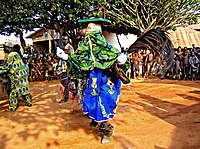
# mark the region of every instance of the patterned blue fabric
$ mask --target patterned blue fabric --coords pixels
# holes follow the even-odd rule
[[[113,118],[116,112],[117,105],[120,92],[121,84],[121,80],[107,70],[103,70],[99,69],[96,68],[91,71],[90,76],[88,81],[88,85],[85,91],[85,95],[83,101],[83,113],[86,114],[97,122],[100,122],[107,121]]]

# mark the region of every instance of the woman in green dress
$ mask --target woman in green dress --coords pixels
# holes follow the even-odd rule
[[[19,45],[15,45],[14,48],[8,47],[5,48],[5,52],[9,53],[8,54],[7,61],[3,66],[0,66],[0,75],[6,74],[9,77],[10,81],[10,91],[8,92],[9,94],[9,110],[14,111],[16,110],[18,101],[18,96],[21,96],[26,103],[27,106],[32,106],[32,102],[31,102],[29,85],[28,76],[28,72],[27,72],[25,64],[23,62],[21,57],[19,53],[20,51],[20,47]]]

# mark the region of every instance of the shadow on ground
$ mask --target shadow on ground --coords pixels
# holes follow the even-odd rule
[[[41,135],[45,134],[50,135],[46,138],[54,138],[53,140],[49,139],[45,142],[41,142],[45,148],[54,147],[56,146],[62,149],[62,145],[66,147],[69,143],[73,146],[73,144],[80,144],[75,140],[84,140],[83,144],[86,143],[85,148],[87,145],[87,143],[91,143],[91,139],[99,144],[100,140],[97,129],[90,129],[89,126],[90,121],[87,117],[83,115],[82,110],[82,106],[77,104],[77,101],[68,100],[68,103],[59,104],[58,101],[60,100],[59,93],[59,81],[57,80],[52,82],[31,82],[30,84],[33,106],[31,107],[25,107],[23,101],[19,101],[19,108],[14,112],[6,112],[5,110],[8,105],[5,99],[0,105],[0,119],[10,124],[7,125],[0,122],[0,128],[2,132],[0,135],[0,148],[3,149],[8,148],[10,140],[13,139],[9,132],[9,136],[6,131],[2,131],[3,128],[7,128],[11,133],[13,130],[15,138],[17,138],[16,142],[16,146],[20,146],[19,140],[22,140],[24,142],[32,140],[33,141],[41,138]],[[122,148],[125,144],[129,144],[131,147],[134,144],[129,141],[130,140],[122,139],[117,135],[112,139],[118,141]],[[84,134],[84,136],[79,136],[78,133]],[[89,136],[87,140],[81,137],[86,137]],[[16,127],[20,127],[20,129],[16,131]],[[71,139],[75,139],[71,142],[67,142]],[[77,132],[75,136],[73,132]],[[112,142],[110,146],[113,146]]]
[[[126,94],[125,98],[121,104],[125,106],[125,109],[130,110],[128,111],[134,110],[138,112],[146,112],[168,123],[174,127],[175,125],[175,129],[173,132],[171,139],[171,144],[167,147],[163,147],[155,144],[155,149],[168,149],[166,148],[175,149],[179,148],[184,149],[188,148],[195,149],[200,149],[200,140],[199,142],[200,134],[198,133],[200,130],[200,98],[199,96],[200,92],[199,88],[200,88],[200,81],[193,82],[171,81],[157,81],[149,80],[147,81],[139,82],[135,82],[131,84],[131,92],[127,90],[127,86],[121,90]],[[126,111],[122,107],[118,112],[124,113],[122,112]],[[190,90],[184,91],[184,88],[188,88]],[[134,96],[137,99],[129,99]],[[145,92],[141,91],[145,89]],[[136,96],[133,95],[136,94]]]
[[[153,147],[149,147],[149,149],[165,149],[190,148],[195,149],[200,148],[199,136],[200,126],[200,100],[199,96],[200,92],[199,88],[200,86],[199,82],[191,83],[193,82],[171,81],[167,82],[167,80],[162,81],[156,80],[149,80],[141,82],[133,82],[129,85],[123,85],[121,91],[120,100],[116,116],[112,122],[116,128],[112,140],[113,140],[109,145],[103,146],[99,143],[100,139],[97,129],[90,129],[89,126],[90,121],[87,117],[83,115],[81,105],[78,105],[76,101],[69,100],[68,103],[59,104],[59,80],[49,82],[30,82],[33,105],[32,107],[23,106],[22,100],[19,107],[16,112],[6,112],[4,111],[7,104],[7,100],[0,100],[0,148],[3,149],[9,148],[11,144],[15,144],[16,148],[20,146],[22,142],[39,142],[39,144],[31,144],[26,148],[32,148],[36,146],[39,148],[70,148],[70,145],[79,148],[88,148],[88,144],[92,148],[128,148],[128,147],[141,149],[148,147],[151,143]],[[164,142],[158,143],[157,133],[160,133],[148,122],[155,117],[176,128],[170,138],[171,142],[168,146]],[[42,138],[44,140],[36,141]]]

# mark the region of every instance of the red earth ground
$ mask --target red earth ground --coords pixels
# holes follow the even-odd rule
[[[82,114],[82,109],[81,105],[78,105],[76,99],[73,103],[71,99],[67,103],[59,104],[60,97],[58,93],[59,87],[59,81],[57,80],[50,82],[32,82],[30,83],[33,105],[32,107],[23,106],[24,102],[20,102],[19,108],[14,112],[4,111],[7,106],[7,100],[0,100],[0,149],[87,149],[172,149],[200,149],[200,81],[182,81],[170,80],[149,79],[145,80],[131,80],[130,85],[123,85],[122,87],[119,105],[117,111],[117,113],[111,123],[115,126],[111,143],[104,145],[100,144],[100,136],[97,135],[98,130],[89,128],[90,120]]]

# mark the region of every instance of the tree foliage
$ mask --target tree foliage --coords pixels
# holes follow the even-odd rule
[[[198,17],[200,14],[200,4],[199,0],[144,0],[118,0],[116,1],[107,1],[107,4],[103,6],[106,7],[108,11],[108,14],[113,23],[114,26],[122,26],[128,30],[129,31],[135,30],[139,32],[136,32],[142,34],[152,29],[160,28],[161,29],[165,31],[172,29],[178,25],[185,25],[195,23],[198,21]]]
[[[82,14],[82,10],[84,4],[88,4],[83,2],[83,3],[79,1],[61,0],[20,0],[15,2],[14,0],[8,0],[6,1],[2,1],[0,4],[1,9],[0,16],[0,33],[5,35],[9,35],[12,33],[16,33],[14,34],[19,35],[24,32],[22,31],[27,31],[32,30],[36,28],[43,28],[47,29],[49,28],[54,29],[61,34],[65,31],[68,37],[72,39],[72,43],[75,47],[76,46],[78,41],[75,40],[78,39],[80,29],[80,25],[77,22],[78,19],[80,19],[80,14]]]
[[[25,45],[25,41],[23,38],[23,31],[26,30],[26,31],[30,30],[34,28],[38,22],[33,18],[34,14],[35,14],[34,9],[30,9],[30,8],[34,8],[32,5],[31,1],[27,0],[28,1],[21,1],[7,0],[5,1],[1,0],[0,7],[1,8],[0,15],[0,33],[6,35],[10,35],[11,33],[15,33],[15,34],[20,36],[20,40],[23,48]]]
[[[105,25],[104,29],[111,32],[122,33],[133,33],[139,35],[146,32],[151,29],[160,28],[164,30],[173,29],[173,27],[177,25],[188,24],[196,22],[200,11],[200,7],[199,0],[170,0],[172,1],[164,0],[118,0],[114,1],[110,0],[73,0],[75,1],[67,0],[20,0],[16,1],[12,0],[7,0],[5,1],[1,0],[0,7],[1,7],[0,16],[0,33],[8,35],[14,33],[22,38],[23,36],[23,31],[29,31],[35,28],[51,28],[62,34],[65,31],[67,35],[72,41],[72,45],[76,48],[79,39],[81,27],[77,20],[82,18],[87,15],[88,11],[88,7],[92,4],[98,7],[103,8],[106,17],[112,21],[112,25]]]

